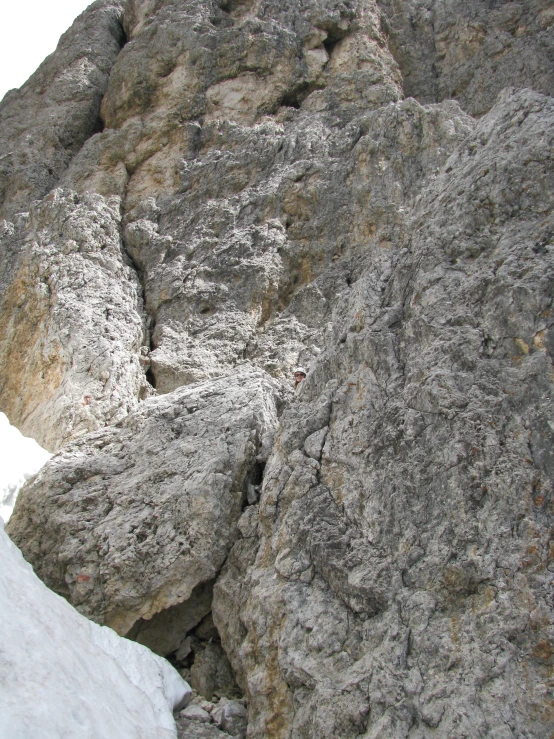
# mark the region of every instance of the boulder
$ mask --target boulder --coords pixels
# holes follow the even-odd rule
[[[64,447],[21,492],[9,525],[10,535],[22,548],[41,578],[90,618],[113,627],[119,634],[127,634],[138,619],[151,619],[155,614],[188,601],[196,586],[214,580],[233,543],[248,484],[259,476],[265,460],[259,456],[262,437],[277,426],[277,408],[282,402],[282,388],[263,372],[244,365],[231,376],[185,388],[147,401],[117,425],[92,433]],[[182,612],[187,632],[207,613],[193,598],[194,618],[188,620]]]
[[[367,250],[366,264],[333,316],[333,336],[284,413],[264,477],[259,506],[248,509],[239,523],[239,537],[214,588],[213,616],[223,644],[249,702],[249,736],[346,738],[488,736],[526,734],[547,739],[554,728],[547,698],[552,656],[552,491],[554,483],[552,389],[554,251],[552,247],[552,142],[554,138],[554,100],[529,91],[507,91],[420,195],[404,228],[399,227],[391,244],[390,271],[383,272],[380,252]]]

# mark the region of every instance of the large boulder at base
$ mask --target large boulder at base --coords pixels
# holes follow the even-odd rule
[[[9,539],[0,522],[0,633],[1,655],[0,686],[0,736],[12,739],[39,737],[43,739],[100,739],[170,739],[177,736],[172,711],[190,700],[191,689],[170,664],[146,648],[117,636],[109,627],[101,627],[85,618],[63,599],[48,589],[36,576],[17,548]]]
[[[125,635],[137,621],[188,600],[196,586],[215,579],[236,537],[236,525],[247,498],[248,486],[257,483],[277,422],[277,408],[283,390],[264,372],[245,365],[230,376],[187,387],[161,397],[149,399],[121,423],[90,434],[64,447],[20,493],[7,530],[41,577],[52,589],[67,597],[83,614]],[[207,610],[199,610],[197,622],[203,618]]]

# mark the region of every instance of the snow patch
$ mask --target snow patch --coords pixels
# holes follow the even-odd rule
[[[18,549],[9,538],[0,522],[0,692],[0,737],[55,739],[62,737],[81,739],[167,739],[177,736],[172,711],[187,704],[191,696],[190,688],[169,663],[143,646],[120,637],[110,629],[93,623],[77,612],[70,604],[47,588],[37,577]]]
[[[36,474],[52,455],[41,447],[35,440],[24,436],[16,428],[12,426],[4,413],[0,413],[0,449],[2,449],[2,462],[0,470],[0,516],[6,523],[11,516],[17,495],[24,483],[31,477]]]

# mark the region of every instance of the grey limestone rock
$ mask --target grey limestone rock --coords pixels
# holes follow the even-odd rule
[[[224,696],[240,695],[240,691],[238,690],[232,668],[224,651],[220,644],[209,642],[197,649],[190,673],[190,684],[198,693],[210,701],[216,693]]]
[[[212,724],[208,724],[192,720],[182,717],[176,717],[175,720],[178,739],[228,739],[229,735],[225,732],[220,730]]]
[[[64,447],[22,492],[9,526],[9,535],[19,544],[41,578],[56,591],[65,595],[81,612],[125,635],[139,619],[151,619],[159,612],[187,601],[196,586],[214,580],[236,536],[236,527],[246,495],[246,487],[256,468],[261,435],[277,423],[277,405],[282,402],[280,387],[262,371],[245,367],[231,376],[182,389],[170,395],[150,399],[115,426],[94,432]],[[182,629],[192,628],[207,612],[199,609],[198,590],[191,603],[192,614],[182,613]],[[172,637],[141,622],[138,633],[154,644]]]
[[[191,721],[203,723],[210,723],[211,719],[210,714],[198,705],[192,704],[187,707],[187,708],[180,712],[179,716],[184,719]]]
[[[143,301],[141,285],[123,250],[119,226],[119,199],[107,200],[90,192],[78,197],[75,192],[56,189],[42,201],[34,201],[28,213],[20,215],[15,225],[6,221],[0,237],[0,361],[2,368],[0,380],[0,402],[2,409],[24,434],[32,436],[52,452],[71,438],[125,417],[137,404],[140,397],[146,397],[152,392],[140,361],[140,348],[144,341]]]
[[[230,735],[242,739],[246,738],[247,726],[247,711],[245,707],[242,703],[235,701],[230,701],[222,699],[212,714],[215,724]]]
[[[371,249],[349,297],[335,310],[332,339],[285,413],[265,472],[259,510],[249,509],[239,527],[241,533],[214,591],[214,618],[241,685],[249,697],[249,737],[444,737],[463,736],[548,737],[552,730],[549,702],[553,602],[552,526],[552,316],[553,286],[552,215],[554,109],[552,100],[530,92],[507,92],[419,197],[400,239],[392,244],[392,267],[383,286],[372,284],[377,265]],[[365,302],[362,316],[357,292],[376,297]]]
[[[127,637],[144,645],[156,653],[163,656],[176,653],[176,657],[180,662],[187,657],[190,652],[190,638],[186,638],[188,633],[194,629],[211,611],[211,607],[213,595],[213,581],[201,583],[194,588],[185,602],[167,608],[148,619],[141,619],[135,623],[132,629],[128,632]]]
[[[102,128],[100,106],[106,90],[111,70],[126,36],[121,25],[123,0],[96,0],[61,38],[56,51],[47,58],[21,89],[9,91],[0,103],[0,218],[10,218],[19,211],[27,211],[31,202],[46,195],[56,185],[72,158],[81,148],[87,139]]]
[[[508,86],[529,87],[548,95],[554,94],[554,12],[550,0],[518,0],[511,2],[469,0],[378,0],[379,7],[384,11],[383,23],[389,46],[402,71],[404,92],[426,104],[451,98],[458,99],[464,110],[473,115],[481,115],[490,109],[501,91]]]
[[[0,106],[0,142],[15,154],[2,160],[0,247],[0,406],[20,428],[59,453],[22,493],[8,528],[42,578],[88,615],[179,659],[205,693],[221,691],[222,664],[248,702],[248,739],[537,739],[552,735],[552,523],[553,191],[552,10],[544,0],[505,3],[417,0],[128,0],[123,4],[97,1],[77,22],[55,53],[19,93],[10,93]],[[182,736],[222,736],[217,727],[180,719]],[[296,394],[288,387],[298,363],[310,370]],[[67,126],[48,112],[58,101]]]

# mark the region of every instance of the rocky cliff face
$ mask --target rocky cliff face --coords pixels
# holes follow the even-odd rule
[[[4,167],[0,343],[0,405],[15,423],[54,450],[71,440],[20,497],[8,530],[46,582],[87,614],[179,660],[205,692],[242,692],[248,701],[248,737],[548,737],[554,729],[552,685],[552,456],[553,142],[552,12],[546,3],[474,4],[313,0],[303,3],[263,0],[129,0],[125,5],[97,0],[64,37],[59,49],[21,90],[8,93],[0,110],[1,135],[12,157]],[[297,395],[289,391],[291,369],[299,362],[310,370]],[[63,120],[28,113],[67,101]]]

